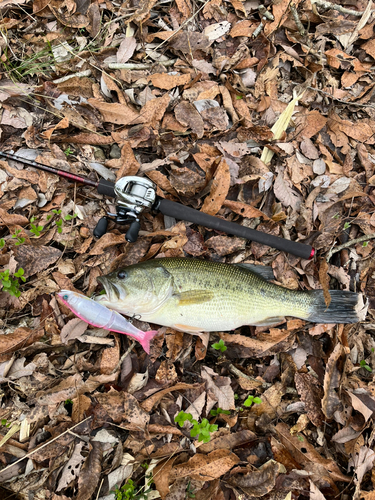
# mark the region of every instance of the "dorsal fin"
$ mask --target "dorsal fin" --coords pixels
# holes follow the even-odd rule
[[[239,263],[234,265],[241,267],[247,270],[251,271],[264,279],[268,281],[275,280],[275,277],[271,266],[266,266],[258,265],[247,263]]]

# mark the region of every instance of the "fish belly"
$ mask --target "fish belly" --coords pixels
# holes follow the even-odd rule
[[[260,297],[256,294],[250,294],[245,297],[229,297],[222,294],[215,294],[213,299],[204,303],[183,305],[179,305],[178,299],[171,299],[159,310],[151,314],[142,315],[142,320],[170,327],[187,332],[208,332],[233,330],[243,325],[265,325],[275,323],[285,316],[305,317],[305,311],[297,307],[293,307],[283,301]]]

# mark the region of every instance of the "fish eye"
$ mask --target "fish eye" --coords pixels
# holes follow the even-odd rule
[[[127,277],[127,273],[124,271],[119,271],[117,275],[118,278],[121,279],[125,279]]]
[[[68,295],[65,294],[62,298],[65,300],[68,300],[69,296],[68,298]]]

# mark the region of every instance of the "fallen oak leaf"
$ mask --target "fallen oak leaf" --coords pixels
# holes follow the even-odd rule
[[[102,255],[104,250],[110,247],[126,242],[124,234],[106,233],[97,241],[92,249],[89,253],[89,255]]]
[[[76,339],[82,336],[88,327],[87,323],[78,318],[73,318],[65,324],[65,325],[62,329],[60,334],[62,343],[67,344],[69,340]]]
[[[239,447],[249,442],[256,440],[257,438],[256,434],[249,430],[241,430],[241,431],[223,435],[216,438],[211,439],[211,441],[207,443],[199,443],[199,451],[203,453],[209,453],[215,450],[220,449],[226,449],[231,450],[237,447]]]
[[[91,449],[80,471],[78,482],[78,495],[76,496],[76,500],[88,500],[92,498],[100,479],[102,468],[103,455],[102,442],[91,440],[90,445]]]
[[[170,392],[191,389],[196,386],[192,384],[182,383],[178,383],[178,384],[160,391],[154,394],[148,398],[140,404],[141,408],[147,412],[150,412],[154,406],[158,403],[163,396],[170,393]]]
[[[62,251],[56,248],[48,246],[44,246],[36,247],[28,245],[21,245],[15,248],[15,258],[18,264],[18,269],[21,268],[24,270],[24,277],[26,278],[47,269],[50,265],[55,263],[59,259],[62,254]]]
[[[227,163],[224,158],[223,158],[218,166],[214,177],[209,195],[205,199],[201,211],[206,213],[210,215],[215,215],[219,211],[223,204],[228,193],[230,185],[230,172],[229,167]]]
[[[301,373],[295,373],[295,382],[297,391],[301,398],[301,401],[305,403],[305,409],[310,420],[316,427],[320,427],[324,419],[324,415],[321,409],[321,402],[323,390],[316,378],[309,374]]]
[[[204,133],[204,123],[202,118],[200,114],[192,104],[186,101],[182,101],[174,109],[176,118],[179,123],[184,126],[188,126],[195,133],[198,138],[202,138]]]
[[[268,216],[261,211],[254,207],[245,203],[229,200],[225,200],[223,204],[224,207],[228,208],[234,212],[246,218],[254,218],[261,217],[265,220],[270,220]]]
[[[14,177],[25,180],[31,183],[32,184],[38,184],[39,180],[39,174],[36,172],[24,169],[20,170],[19,170],[8,165],[9,164],[5,161],[0,160],[0,167],[4,168],[7,171]]]
[[[190,82],[191,78],[189,74],[172,75],[165,73],[156,73],[148,77],[154,87],[160,88],[166,90],[170,90],[178,86],[187,84]]]
[[[104,394],[100,393],[95,393],[96,398],[113,422],[120,425],[123,428],[136,431],[143,430],[149,422],[150,416],[139,404],[136,398],[130,394],[123,392],[117,392],[113,387],[110,391]]]
[[[185,463],[176,466],[171,470],[170,479],[175,480],[182,477],[190,477],[194,479],[206,481],[211,481],[222,476],[240,461],[237,455],[226,449],[212,451],[212,452],[207,455],[199,453],[196,454]]]
[[[284,466],[274,460],[270,460],[262,465],[258,470],[249,472],[245,474],[241,474],[237,472],[231,475],[227,482],[233,487],[240,490],[250,497],[260,498],[270,492],[274,488],[278,474],[287,472]],[[239,468],[235,468],[241,470]]]
[[[5,210],[1,208],[0,209],[0,227],[6,225],[6,226],[15,225],[24,226],[28,224],[29,224],[29,220],[25,217],[21,215],[17,214],[10,214]]]
[[[334,460],[328,459],[319,454],[314,447],[304,436],[302,441],[296,436],[291,435],[289,427],[283,423],[276,424],[276,430],[278,434],[278,439],[291,454],[298,463],[302,465],[305,469],[313,472],[312,479],[314,482],[314,476],[321,479],[328,476],[334,481],[339,481],[350,482],[351,479],[343,474]]]
[[[44,329],[34,330],[30,328],[20,327],[13,332],[6,335],[1,335],[0,362],[6,359],[10,359],[8,355],[22,348],[32,344],[38,340],[44,335]]]

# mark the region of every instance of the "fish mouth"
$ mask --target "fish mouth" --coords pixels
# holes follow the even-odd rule
[[[97,280],[103,287],[105,291],[105,294],[96,295],[95,300],[98,301],[105,300],[111,302],[115,301],[122,300],[126,297],[126,292],[123,287],[121,287],[110,281],[105,277],[97,277]]]

